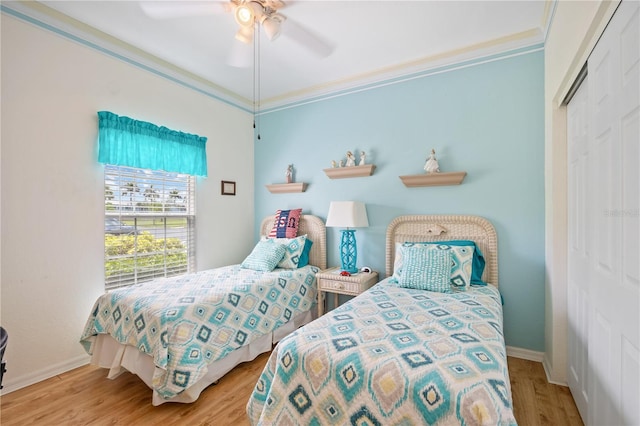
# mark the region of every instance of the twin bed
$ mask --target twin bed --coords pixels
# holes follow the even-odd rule
[[[126,370],[138,375],[153,391],[152,400],[153,406],[168,402],[194,402],[203,390],[240,363],[254,359],[258,355],[271,350],[275,342],[315,318],[317,310],[315,274],[326,267],[326,227],[318,216],[300,215],[297,235],[306,235],[313,243],[310,248],[308,265],[297,269],[276,269],[264,272],[233,265],[181,276],[166,278],[106,293],[97,299],[82,334],[81,342],[91,357],[91,363],[109,369],[108,378],[114,378]],[[262,220],[261,235],[268,235],[274,223],[274,215]]]
[[[252,424],[273,425],[317,424],[392,425],[430,424],[515,425],[503,335],[501,298],[498,291],[497,238],[493,226],[484,219],[472,216],[402,216],[392,221],[388,228],[386,243],[386,278],[372,288],[281,340],[272,353],[247,405],[247,413]],[[476,257],[458,257],[455,267],[472,267],[473,285],[444,292],[402,287],[403,279],[397,282],[398,269],[410,269],[406,248],[402,259],[395,258],[404,248],[420,245],[451,250],[457,242],[462,247],[474,246]],[[484,260],[484,271],[478,271]]]
[[[93,363],[110,369],[110,378],[124,369],[139,375],[153,390],[153,405],[169,401],[192,403],[207,386],[240,363],[268,351],[278,340],[246,406],[251,424],[275,425],[318,424],[448,424],[515,425],[503,332],[501,297],[498,290],[497,236],[491,223],[476,216],[401,216],[392,221],[386,233],[386,278],[369,290],[312,322],[316,272],[326,268],[324,223],[316,216],[302,215],[298,235],[308,234],[313,243],[308,267],[260,274],[244,271],[236,265],[153,284],[154,292],[125,306],[123,302],[138,293],[133,288],[116,297],[109,293],[98,300],[82,337]],[[413,264],[414,244],[449,252],[445,261],[468,274],[464,284],[447,271],[447,285],[454,290],[430,291],[406,283]],[[213,290],[214,300],[207,303],[177,298],[162,311],[156,305],[158,293],[172,295],[173,284],[166,288],[167,281],[176,283],[195,282],[198,294]],[[261,234],[267,236],[273,217],[262,222]],[[275,273],[276,284],[268,284],[262,278]],[[116,308],[120,306],[119,326],[112,322]],[[274,304],[275,312],[290,311],[289,315],[276,316],[270,307]],[[223,283],[212,287],[213,278],[224,278]],[[149,300],[150,311],[141,308]]]

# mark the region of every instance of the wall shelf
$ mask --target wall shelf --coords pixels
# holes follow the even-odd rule
[[[444,173],[436,173],[399,176],[406,187],[440,186],[453,185],[458,185],[462,183],[467,173],[465,172],[448,172]]]
[[[285,183],[283,184],[273,184],[265,185],[268,190],[272,193],[298,193],[306,191],[307,183]]]
[[[366,164],[359,166],[349,166],[339,167],[324,169],[325,174],[331,179],[349,178],[358,177],[363,177],[372,175],[374,170],[376,166],[372,164]]]

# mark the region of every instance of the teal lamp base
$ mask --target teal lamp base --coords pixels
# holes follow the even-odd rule
[[[355,230],[348,230],[342,230],[342,234],[340,247],[341,259],[341,269],[350,273],[357,273],[358,271],[356,264],[357,256],[357,251],[355,235]]]

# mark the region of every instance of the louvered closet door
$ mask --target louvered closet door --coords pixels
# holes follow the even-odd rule
[[[586,423],[590,425],[640,425],[640,419],[640,217],[640,176],[638,169],[640,162],[640,2],[624,0],[619,7],[588,60],[587,92],[588,104],[587,170],[581,178],[586,183],[575,189],[582,194],[571,194],[570,199],[581,198],[585,200],[585,211],[569,218],[570,223],[582,221],[586,223],[584,259],[574,259],[575,264],[586,264],[586,278],[577,273],[569,280],[587,279],[586,305],[588,318],[587,333],[587,385],[588,405]],[[580,296],[574,296],[572,303],[580,304]]]

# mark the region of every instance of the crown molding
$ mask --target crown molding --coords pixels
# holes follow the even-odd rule
[[[59,12],[41,3],[34,1],[3,1],[0,5],[0,11],[14,17],[96,50],[189,88],[228,104],[250,112],[252,101],[193,73],[176,66],[147,52],[84,23]]]
[[[544,33],[539,27],[515,34],[476,44],[403,63],[296,91],[285,93],[279,96],[261,100],[258,109],[260,115],[313,102],[319,101],[409,80],[480,64],[542,49],[556,0],[547,0],[542,26]],[[206,79],[148,53],[134,46],[72,18],[36,1],[3,1],[0,5],[0,11],[106,54],[210,97],[250,113],[254,112],[253,101]]]
[[[516,34],[427,57],[414,61],[396,65],[324,84],[310,87],[306,89],[287,93],[277,97],[268,98],[261,101],[261,111],[268,112],[302,104],[384,86],[439,73],[451,71],[467,67],[541,50],[543,46],[543,35],[540,29],[536,28]]]

